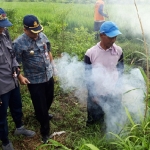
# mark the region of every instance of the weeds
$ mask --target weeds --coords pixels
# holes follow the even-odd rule
[[[55,97],[54,102],[50,111],[54,114],[54,118],[51,122],[51,133],[64,130],[67,133],[61,136],[57,136],[49,140],[49,144],[42,145],[39,130],[40,126],[34,116],[34,111],[30,97],[29,93],[26,86],[21,86],[21,92],[22,96],[24,117],[23,119],[26,127],[35,131],[36,131],[37,135],[32,139],[28,139],[24,137],[14,137],[13,132],[15,127],[12,119],[9,112],[8,113],[9,132],[10,137],[16,148],[24,150],[34,150],[32,149],[41,150],[47,149],[54,150],[116,150],[148,150],[150,146],[149,142],[150,140],[150,121],[149,115],[146,115],[150,112],[148,106],[148,101],[149,97],[147,98],[147,102],[145,118],[145,121],[141,121],[141,124],[137,124],[133,121],[132,116],[126,108],[126,113],[130,122],[119,135],[112,133],[107,133],[112,135],[116,140],[110,140],[106,139],[105,135],[101,131],[101,126],[98,124],[87,128],[85,124],[86,120],[86,107],[79,104],[78,100],[75,98],[71,92],[67,93],[63,93],[56,78],[55,83]],[[12,8],[13,7],[18,11],[10,10],[8,11],[8,15],[12,20],[14,27],[10,28],[12,38],[15,39],[18,35],[22,34],[22,18],[27,12],[36,14],[40,19],[41,23],[43,23],[45,29],[44,31],[50,40],[52,45],[52,51],[55,57],[59,57],[62,52],[67,52],[71,55],[77,54],[81,61],[84,55],[85,51],[95,43],[93,33],[93,19],[92,12],[93,10],[92,5],[86,5],[84,9],[80,9],[84,7],[80,5],[75,6],[71,5],[72,10],[68,9],[61,14],[57,14],[57,9],[60,13],[61,8],[65,8],[66,5],[59,5],[51,4],[51,6],[47,3],[40,3],[40,5],[37,3],[31,3],[30,6],[25,3],[19,3],[15,4],[9,5],[6,3],[1,6]],[[144,67],[146,61],[148,71],[148,61],[149,57],[146,49],[146,53],[145,55],[143,46],[135,41],[135,36],[132,35],[129,30],[121,29],[125,34],[120,38],[118,38],[120,45],[123,49],[125,54],[125,63],[131,65],[140,66],[144,60]],[[148,89],[149,91],[149,75],[145,74],[144,70],[140,68],[142,74],[147,84]],[[55,14],[51,15],[55,8]],[[72,16],[71,11],[74,15],[74,20]],[[55,22],[53,22],[53,18],[55,18]],[[35,8],[33,12],[33,8]]]

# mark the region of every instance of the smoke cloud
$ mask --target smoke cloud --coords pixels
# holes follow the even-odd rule
[[[128,36],[132,34],[133,35],[137,36],[138,39],[140,34],[141,36],[143,31],[144,31],[144,34],[147,38],[147,42],[148,42],[150,38],[149,35],[149,28],[150,24],[149,15],[149,7],[148,3],[150,3],[150,1],[146,0],[135,0],[136,4],[135,6],[134,0],[126,0],[120,1],[123,3],[117,2],[115,2],[113,6],[113,3],[111,6],[111,0],[109,1],[105,1],[105,10],[104,10],[109,16],[108,20],[114,21],[118,26],[121,31],[122,31],[123,35],[129,34],[128,35]],[[142,28],[141,30],[141,26],[142,24]],[[138,8],[138,12],[137,10]],[[140,19],[138,18],[140,17]],[[139,14],[139,17],[138,16]]]
[[[102,108],[105,114],[106,132],[118,133],[122,130],[129,120],[125,111],[125,106],[132,117],[132,118],[135,123],[140,123],[144,116],[144,111],[145,107],[144,100],[144,95],[146,91],[146,87],[144,79],[139,69],[135,68],[127,71],[119,80],[116,85],[117,77],[116,72],[111,73],[101,66],[99,66],[92,71],[92,76],[89,72],[90,76],[85,76],[85,67],[83,62],[78,60],[78,56],[71,57],[68,53],[63,53],[62,57],[58,59],[55,59],[55,63],[57,67],[58,73],[57,75],[59,79],[61,88],[65,91],[69,91],[74,92],[75,95],[81,103],[86,103],[87,95],[86,81],[90,80],[95,85],[91,90],[94,95],[107,95],[111,94],[111,98],[105,101],[100,98],[96,99],[98,103]],[[88,86],[93,87],[93,85]]]

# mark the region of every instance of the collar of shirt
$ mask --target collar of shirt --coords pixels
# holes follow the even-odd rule
[[[119,54],[116,48],[116,44],[114,43],[111,47],[105,50],[105,51],[110,51],[112,55],[119,55]],[[101,50],[104,50],[100,45],[100,42],[98,42],[97,45]]]
[[[31,38],[26,34],[24,32],[24,35],[29,42],[36,41],[40,40],[41,39],[40,32],[38,35],[37,39],[35,40]]]
[[[1,35],[0,33],[0,42],[3,38],[3,36],[7,36],[6,35],[3,31]]]

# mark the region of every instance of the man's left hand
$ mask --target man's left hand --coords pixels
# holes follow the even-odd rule
[[[20,82],[20,84],[25,85],[30,84],[30,82],[27,78],[20,74],[18,77],[18,78]]]

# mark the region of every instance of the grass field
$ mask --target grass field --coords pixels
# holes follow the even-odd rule
[[[83,104],[79,102],[73,91],[64,92],[60,86],[59,81],[56,76],[55,81],[55,99],[50,112],[54,114],[54,118],[51,122],[51,133],[61,131],[65,131],[66,133],[59,136],[57,135],[53,137],[48,145],[41,145],[41,139],[39,131],[39,125],[37,121],[34,117],[34,112],[31,100],[26,86],[21,86],[21,91],[23,104],[24,120],[25,124],[29,129],[33,129],[37,133],[35,137],[30,139],[23,137],[17,137],[12,134],[15,128],[13,121],[9,112],[8,112],[9,136],[14,145],[15,148],[19,150],[36,150],[78,150],[149,150],[150,148],[149,142],[150,138],[150,128],[149,107],[148,110],[148,114],[144,121],[142,120],[137,124],[128,111],[127,113],[129,120],[129,124],[125,126],[124,130],[118,135],[111,133],[115,138],[110,140],[106,138],[106,134],[102,132],[100,123],[90,127],[86,127],[86,104],[84,100]],[[29,14],[33,14],[37,16],[44,27],[44,31],[50,40],[52,45],[52,53],[54,54],[54,58],[58,58],[62,52],[66,52],[72,55],[77,55],[81,61],[82,60],[87,49],[99,42],[94,40],[93,25],[93,12],[94,4],[71,4],[35,2],[28,2],[24,3],[14,2],[0,2],[0,6],[8,11],[8,15],[14,26],[10,28],[10,32],[13,39],[14,39],[23,32],[22,21],[23,16]],[[145,53],[144,44],[142,41],[142,32],[136,10],[134,5],[110,5],[106,3],[105,10],[110,17],[106,20],[111,20],[117,23],[122,33],[122,35],[118,37],[117,44],[121,46],[124,52],[125,64],[130,66],[129,68],[142,66],[145,71],[146,65],[145,56],[140,53]],[[148,47],[149,45],[149,17],[149,5],[138,5],[141,20]]]

